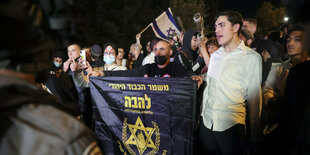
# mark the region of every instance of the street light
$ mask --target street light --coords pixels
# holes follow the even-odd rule
[[[289,17],[284,17],[284,21],[287,22],[289,19]]]

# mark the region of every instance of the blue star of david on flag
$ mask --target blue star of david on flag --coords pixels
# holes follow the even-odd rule
[[[172,29],[170,26],[168,30],[166,30],[168,34],[167,37],[174,37],[176,34],[175,30],[176,32],[176,29]]]
[[[179,35],[180,33],[180,31],[177,26],[170,8],[169,8],[164,12],[151,23],[152,28],[156,36],[163,39],[167,40],[168,38],[173,36],[173,33],[175,33],[175,35]]]

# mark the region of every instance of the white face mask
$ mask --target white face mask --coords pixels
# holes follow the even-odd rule
[[[59,62],[54,61],[54,65],[58,68],[62,65],[58,63]]]
[[[113,63],[115,61],[115,57],[110,55],[105,55],[104,58],[104,62],[109,65]]]

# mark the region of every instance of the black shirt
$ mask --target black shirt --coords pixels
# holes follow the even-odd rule
[[[104,72],[105,76],[109,76],[128,77],[189,77],[196,74],[190,72],[184,68],[180,65],[176,63],[172,62],[171,62],[164,68],[159,68],[158,69],[157,64],[153,63],[154,64],[149,64],[136,68],[132,70],[122,71],[106,71]]]
[[[47,81],[43,82],[46,86],[53,94],[59,98],[59,103],[64,104],[72,103],[76,103],[77,102],[76,97],[77,99],[77,93],[75,89],[74,83],[72,78],[68,73],[64,72],[59,68],[55,67],[54,64],[51,64],[51,67],[46,71],[45,72],[46,76],[46,80]]]
[[[310,150],[310,90],[309,92],[310,84],[310,76],[309,72],[306,72],[310,70],[310,61],[306,61],[302,63],[295,66],[290,69],[287,79],[286,84],[285,94],[286,100],[286,104],[281,107],[285,109],[283,112],[283,127],[286,128],[284,136],[286,137],[284,141],[287,154],[308,154]]]
[[[137,68],[143,65],[142,64],[144,58],[142,54],[139,54],[138,58],[136,58],[138,59],[134,61],[132,66],[133,70],[135,68]]]

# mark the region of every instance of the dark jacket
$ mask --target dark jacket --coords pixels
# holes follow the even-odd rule
[[[198,32],[194,31],[190,31],[192,30],[188,31],[184,34],[183,42],[183,46],[182,44],[181,50],[178,51],[174,58],[174,62],[175,62],[182,65],[185,68],[190,71],[192,71],[193,64],[197,58],[198,56],[198,55],[197,51],[192,50],[191,47],[191,41],[193,36]]]
[[[148,64],[141,67],[135,68],[137,69],[122,71],[106,71],[104,72],[105,76],[110,76],[129,77],[189,77],[194,74],[188,71],[180,65],[173,62],[171,62],[164,68],[159,68],[158,69],[157,64],[153,63],[154,64]]]
[[[289,74],[287,78],[285,93],[287,104],[282,107],[286,109],[283,113],[283,126],[286,127],[285,134],[283,135],[284,139],[284,146],[287,154],[310,154],[310,89],[309,91],[310,86],[310,72],[309,74],[310,66],[310,60],[302,63],[291,68]]]
[[[62,104],[73,103],[77,103],[77,92],[74,85],[73,81],[70,75],[69,75],[65,72],[62,71],[61,68],[59,68],[55,67],[52,63],[52,66],[45,73],[47,77],[46,81],[44,83],[48,89],[52,92],[52,94],[58,97],[59,98],[58,102]]]
[[[59,104],[55,104],[55,99],[45,91],[40,90],[36,87],[18,78],[2,75],[0,75],[0,90],[1,94],[0,113],[1,130],[0,135],[0,154],[29,154],[33,155],[52,154],[66,154],[73,155],[78,154],[100,152],[100,150],[95,141],[90,130],[83,125],[80,121],[65,112],[69,108],[64,108]]]
[[[142,66],[142,63],[144,58],[142,54],[139,54],[138,58],[136,58],[138,59],[134,61],[132,67],[133,69],[138,67]]]
[[[262,83],[263,85],[267,78],[271,68],[273,62],[282,62],[282,58],[284,55],[285,50],[283,46],[277,42],[273,42],[272,40],[263,40],[258,37],[255,34],[255,38],[254,42],[251,44],[251,48],[257,52],[261,55],[263,51],[267,51],[271,57],[272,58],[267,59],[267,61],[266,62],[262,62],[263,69],[262,70]]]

